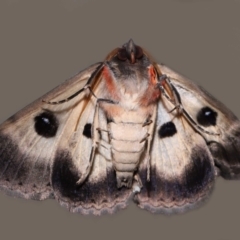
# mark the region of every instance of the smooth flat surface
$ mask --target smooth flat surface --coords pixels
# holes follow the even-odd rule
[[[165,64],[201,85],[232,110],[240,118],[240,80],[239,73],[240,51],[240,0],[193,1],[185,0],[132,1],[100,0],[37,0],[0,0],[0,118],[1,122],[23,107],[87,66],[102,60],[112,49],[121,45],[131,38],[139,45],[144,47],[157,61]],[[102,217],[84,216],[70,213],[53,200],[49,200],[41,202],[12,198],[0,193],[0,239],[96,239],[143,239],[228,240],[239,239],[240,191],[240,181],[225,181],[219,178],[214,192],[208,202],[201,208],[184,214],[175,216],[154,215],[146,211],[141,210],[132,204],[126,209],[111,216],[107,215]]]

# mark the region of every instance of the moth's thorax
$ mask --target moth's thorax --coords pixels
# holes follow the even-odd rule
[[[122,61],[114,57],[107,65],[103,71],[103,79],[106,91],[106,97],[112,100],[117,102],[124,107],[129,110],[137,108],[141,106],[146,106],[158,100],[160,96],[160,91],[157,87],[157,78],[154,72],[154,68],[149,59],[145,56],[141,57],[143,58],[137,60],[134,64],[127,61]]]
[[[144,123],[148,116],[152,115],[153,107],[156,101],[160,96],[159,90],[155,88],[155,84],[152,80],[151,71],[150,72],[151,66],[147,70],[140,73],[135,69],[133,73],[128,75],[124,74],[121,75],[121,78],[118,78],[114,72],[108,67],[105,68],[103,72],[103,79],[104,83],[102,86],[103,90],[102,92],[101,98],[110,100],[114,102],[114,104],[105,102],[100,103],[101,108],[104,110],[107,116],[117,122],[139,122]],[[133,69],[133,66],[130,68]]]

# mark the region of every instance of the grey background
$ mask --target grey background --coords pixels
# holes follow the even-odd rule
[[[0,120],[1,122],[20,109],[79,71],[93,63],[100,61],[114,48],[122,45],[131,37],[138,44],[146,48],[158,62],[162,62],[200,84],[211,93],[225,104],[240,118],[240,111],[239,104],[240,100],[239,91],[240,82],[239,73],[240,49],[240,0],[193,1],[185,0],[149,0],[145,1],[87,0],[0,0]],[[149,239],[199,239],[226,240],[239,239],[240,189],[240,181],[225,181],[219,178],[214,192],[209,201],[201,208],[190,212],[186,214],[169,217],[161,215],[154,215],[146,211],[141,210],[132,204],[125,210],[120,211],[111,216],[93,217],[71,214],[54,200],[48,200],[40,202],[12,198],[0,193],[0,239],[7,239],[98,239]]]

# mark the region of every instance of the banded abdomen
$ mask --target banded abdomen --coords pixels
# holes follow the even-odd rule
[[[144,151],[146,142],[141,140],[146,137],[147,133],[147,127],[143,127],[141,123],[115,123],[111,122],[109,125],[111,136],[111,148],[113,165],[115,169],[118,183],[118,187],[124,186],[131,187],[134,172],[137,170],[141,157],[141,156]]]

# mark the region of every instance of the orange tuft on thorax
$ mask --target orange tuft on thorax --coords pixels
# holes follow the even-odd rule
[[[150,66],[149,69],[149,84],[148,88],[143,96],[141,100],[141,105],[146,106],[155,102],[160,98],[161,92],[159,88],[157,86],[158,81],[156,72],[154,67],[152,66]]]
[[[106,86],[107,90],[111,97],[112,96],[115,100],[119,99],[119,95],[117,89],[110,72],[108,68],[106,67],[104,67],[102,74],[105,80]]]

